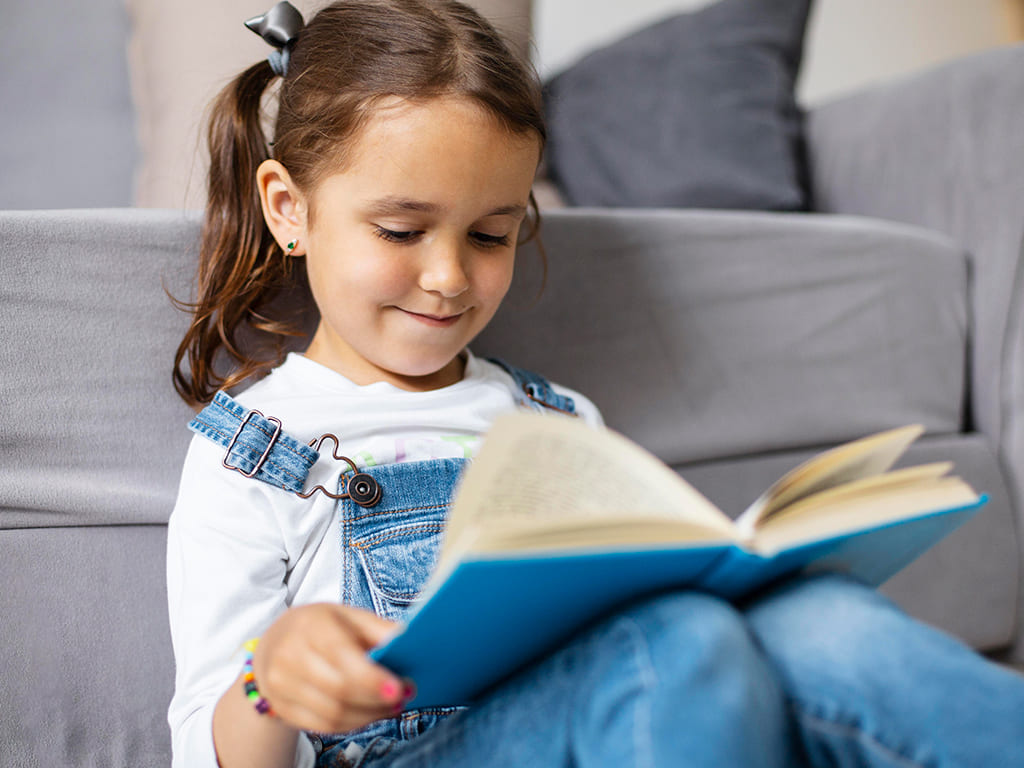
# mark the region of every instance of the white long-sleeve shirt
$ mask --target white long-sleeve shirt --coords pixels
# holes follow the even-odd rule
[[[289,606],[341,600],[341,541],[334,500],[318,493],[309,500],[222,467],[224,448],[197,434],[186,457],[177,501],[169,522],[167,568],[170,623],[176,662],[176,690],[167,716],[172,729],[173,768],[217,768],[212,732],[214,706],[240,673],[243,641],[260,635]],[[243,405],[282,420],[285,432],[303,443],[330,432],[340,439],[340,451],[361,467],[405,461],[475,456],[483,436],[496,416],[516,407],[517,384],[501,367],[468,354],[464,379],[448,387],[428,392],[408,392],[382,382],[360,387],[336,372],[297,354],[291,354],[279,368],[235,398]],[[335,492],[339,476],[349,465],[333,460],[328,441],[304,486],[309,489],[319,484]],[[602,423],[596,406],[580,394],[553,384],[555,391],[573,397],[578,414],[590,424]],[[315,760],[311,744],[299,738],[295,765],[312,766]]]

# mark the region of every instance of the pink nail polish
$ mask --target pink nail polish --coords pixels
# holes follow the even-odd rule
[[[407,702],[415,696],[416,692],[416,688],[414,684],[410,681],[405,681],[402,693],[403,701]]]
[[[388,700],[393,699],[399,694],[399,685],[394,681],[389,681],[384,682],[381,686],[380,691],[383,698]]]

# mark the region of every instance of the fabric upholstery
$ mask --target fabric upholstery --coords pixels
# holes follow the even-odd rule
[[[549,258],[548,287],[536,302],[542,268],[534,252],[521,251],[514,292],[475,346],[481,354],[500,349],[501,355],[587,393],[602,409],[609,424],[648,447],[670,464],[838,442],[898,424],[921,423],[938,434],[959,432],[963,419],[967,284],[965,256],[947,240],[924,230],[851,217],[688,211],[568,210],[547,213],[541,230]],[[531,328],[556,328],[562,343],[539,344]]]
[[[583,206],[723,208],[730,209],[801,210],[807,207],[804,179],[801,115],[795,101],[794,88],[801,61],[809,0],[722,0],[708,7],[675,16],[633,34],[591,54],[549,82],[546,103],[550,134],[548,171],[571,204]]]
[[[887,85],[826,103],[807,116],[815,201],[821,210],[905,221],[945,233],[969,251],[971,268],[971,337],[970,382],[973,422],[996,443],[1017,505],[1024,499],[1024,258],[1024,133],[1018,128],[1024,121],[1024,43],[961,60]],[[1019,613],[1021,634],[1024,638],[1024,603]],[[1024,659],[1024,640],[1020,640],[1017,654]],[[1017,529],[1024,548],[1024,522]]]
[[[1007,344],[1002,334],[1008,317],[1020,319],[1020,283],[1016,283],[1024,226],[1024,133],[1017,128],[1024,122],[1024,44],[956,62],[899,82],[831,102],[812,111],[808,117],[815,199],[821,210],[910,222],[948,235],[970,251],[973,267],[972,291],[976,333],[971,375],[977,400],[975,415],[986,432],[999,436],[1004,428],[1017,433],[1015,454],[1024,468],[1024,415],[1017,406],[1023,403],[1024,325],[1013,329]]]
[[[103,526],[8,530],[0,530],[0,578],[6,586],[0,593],[0,691],[0,764],[6,768],[48,768],[55,765],[93,767],[170,766],[170,735],[165,716],[173,686],[174,665],[168,625],[165,580],[165,526]]]
[[[36,0],[3,4],[3,44],[0,49],[0,99],[4,112],[0,125],[0,209],[124,206],[132,201],[132,171],[137,158],[134,133],[135,125],[125,46],[129,22],[122,0],[91,0],[87,3],[58,0]]]
[[[174,350],[187,325],[187,315],[173,308],[165,290],[188,300],[195,258],[197,223],[168,212],[96,211],[0,213],[0,325],[6,333],[0,349],[0,485],[0,527],[165,522],[176,490],[177,478],[189,438],[184,426],[191,412],[173,392],[171,377]]]

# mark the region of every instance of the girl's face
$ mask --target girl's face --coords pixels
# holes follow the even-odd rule
[[[452,96],[416,103],[398,100],[374,110],[342,171],[324,178],[307,202],[291,188],[294,205],[283,209],[295,226],[280,232],[273,224],[273,183],[264,195],[268,222],[281,243],[298,236],[297,254],[306,255],[309,283],[322,318],[305,355],[362,385],[383,380],[408,390],[429,390],[461,380],[464,364],[459,352],[488,324],[508,290],[513,272],[515,247],[539,158],[539,140],[533,135],[514,135],[468,99]]]

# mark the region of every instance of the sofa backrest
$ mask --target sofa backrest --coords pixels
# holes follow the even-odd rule
[[[0,213],[0,384],[0,553],[0,679],[0,766],[30,767],[57,764],[72,766],[169,765],[170,740],[165,715],[173,684],[164,577],[165,526],[189,436],[183,425],[191,413],[171,389],[171,356],[187,319],[171,306],[164,289],[187,298],[194,256],[195,221],[163,212],[116,210]]]
[[[164,583],[165,529],[190,435],[184,426],[191,413],[171,387],[171,358],[188,319],[167,298],[190,299],[199,224],[195,216],[139,209],[0,213],[0,533],[0,766],[167,764],[170,740],[164,716],[174,682]],[[823,445],[900,423],[919,421],[937,433],[957,432],[961,418],[966,327],[964,257],[948,244],[917,230],[854,219],[695,212],[564,212],[547,215],[544,230],[550,273],[541,299],[535,299],[542,271],[535,247],[521,249],[514,293],[475,347],[480,354],[497,354],[588,393],[603,410],[609,423],[676,464],[782,449]]]

